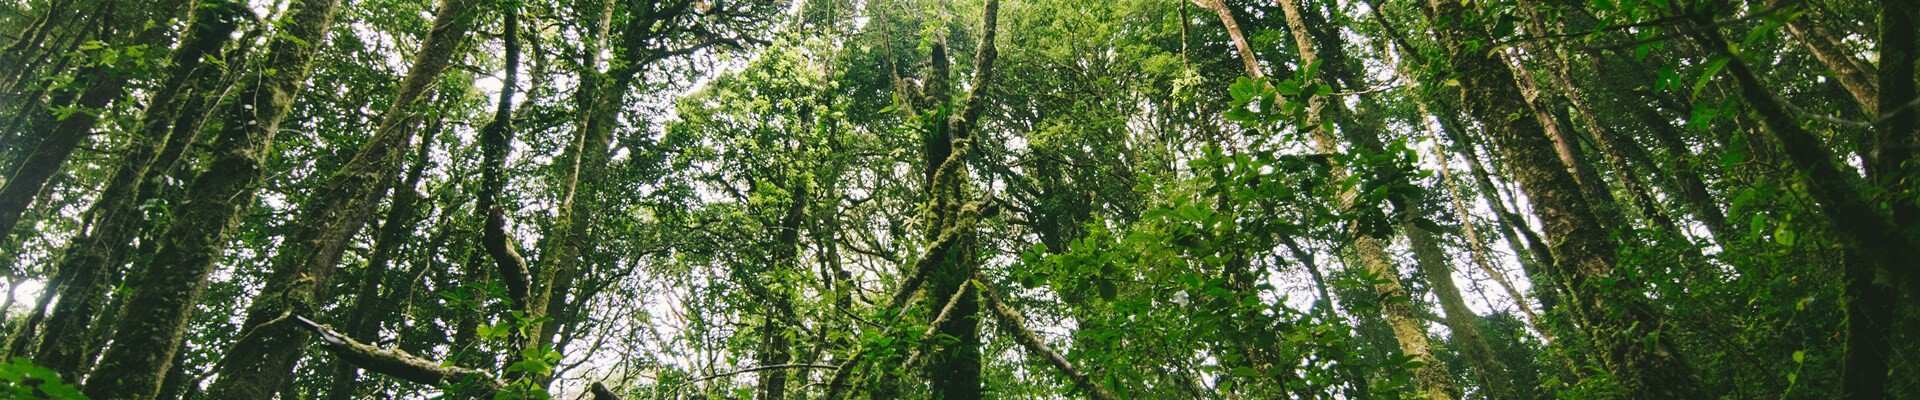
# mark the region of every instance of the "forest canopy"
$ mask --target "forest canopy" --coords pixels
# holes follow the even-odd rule
[[[1920,99],[1915,93],[1920,4],[1899,0],[0,0],[0,253],[7,296],[0,298],[0,398],[103,399],[1185,399],[1879,399],[1920,397],[1920,194]]]

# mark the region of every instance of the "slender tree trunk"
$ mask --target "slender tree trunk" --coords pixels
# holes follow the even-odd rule
[[[1387,318],[1403,353],[1423,363],[1413,371],[1423,395],[1431,399],[1452,399],[1459,394],[1446,367],[1432,354],[1425,327],[1403,285],[1397,268],[1386,251],[1386,242],[1390,236],[1380,236],[1355,229],[1352,243],[1361,264],[1378,281],[1372,288],[1380,297]],[[1280,4],[1303,65],[1313,65],[1322,62],[1301,11],[1294,0],[1281,0]],[[1334,136],[1320,120],[1327,100],[1322,96],[1308,98],[1306,121],[1302,124],[1316,143],[1316,150],[1323,153],[1340,153],[1339,145]],[[1356,189],[1332,194],[1340,208],[1355,212]],[[1333,182],[1345,181],[1350,173],[1345,166],[1335,166]],[[1381,151],[1381,147],[1373,143],[1353,143],[1369,152]],[[1368,136],[1378,142],[1377,131],[1353,132],[1352,136]],[[1344,105],[1335,105],[1332,115],[1346,116]],[[1322,78],[1310,76],[1308,82],[1320,83]],[[1375,218],[1385,218],[1377,212],[1366,213]],[[1328,59],[1333,64],[1343,63],[1342,59]]]
[[[1567,279],[1572,309],[1585,323],[1604,367],[1611,372],[1630,397],[1653,399],[1688,399],[1705,397],[1691,369],[1674,352],[1671,340],[1648,340],[1663,324],[1634,282],[1613,277],[1618,245],[1602,226],[1594,205],[1555,154],[1541,120],[1509,117],[1527,108],[1513,72],[1496,54],[1466,47],[1469,40],[1485,40],[1487,35],[1458,25],[1469,12],[1462,3],[1430,0],[1430,20],[1457,22],[1436,28],[1461,86],[1465,108],[1487,128],[1553,239],[1554,268]]]
[[[797,175],[791,177],[788,192],[791,198],[778,227],[775,253],[772,265],[776,268],[792,271],[799,271],[799,253],[802,247],[800,232],[807,213],[809,181]],[[792,346],[787,330],[772,315],[794,315],[791,297],[786,291],[770,290],[767,300],[770,311],[761,328],[762,341],[757,360],[761,365],[779,365],[789,363],[792,359]],[[777,369],[760,373],[757,398],[761,400],[781,400],[786,398],[787,382],[792,374],[790,369]]]
[[[1519,92],[1526,100],[1527,106],[1544,130],[1563,165],[1574,178],[1583,193],[1591,199],[1590,206],[1604,228],[1630,230],[1630,226],[1617,207],[1620,203],[1589,159],[1578,142],[1568,133],[1571,129],[1564,121],[1551,111],[1552,104],[1534,80],[1531,72],[1525,69],[1525,64],[1515,55],[1507,53],[1511,61],[1509,67],[1513,72]]]
[[[347,314],[342,333],[357,338],[371,338],[378,334],[380,324],[390,313],[385,312],[387,305],[396,301],[391,295],[399,292],[390,286],[383,291],[381,283],[389,279],[388,272],[394,254],[402,243],[411,237],[419,218],[418,203],[424,197],[414,189],[423,177],[426,165],[432,163],[429,152],[442,124],[437,120],[427,123],[428,128],[422,134],[414,156],[414,163],[410,166],[402,183],[398,186],[387,214],[379,228],[374,248],[361,275],[354,302]],[[361,387],[357,367],[347,363],[337,363],[327,398],[333,400],[350,400]]]
[[[295,324],[277,324],[291,314],[309,315],[321,307],[316,301],[325,298],[332,272],[352,238],[361,230],[398,172],[415,127],[409,125],[417,108],[464,44],[476,10],[470,0],[443,1],[408,73],[372,137],[341,170],[328,177],[296,215],[291,232],[274,259],[274,269],[248,309],[244,329],[251,334],[230,346],[217,372],[219,377],[207,388],[210,399],[266,399],[291,376],[291,369],[303,354],[311,333]]]
[[[1684,143],[1679,128],[1652,107],[1635,107],[1635,117],[1651,128],[1655,141],[1673,162],[1671,170],[1667,173],[1676,189],[1669,190],[1688,205],[1692,214],[1701,221],[1722,247],[1728,247],[1736,241],[1738,231],[1731,227],[1721,206],[1713,197],[1705,182],[1700,176],[1700,166],[1693,151]],[[1651,103],[1653,98],[1646,98]]]
[[[332,24],[339,0],[295,0],[290,5],[269,48],[270,59],[261,66],[228,113],[223,127],[209,150],[213,158],[206,171],[194,180],[189,196],[174,210],[175,222],[161,238],[162,242],[145,272],[131,280],[124,318],[118,321],[111,344],[85,386],[86,394],[95,399],[148,399],[154,396],[176,353],[188,321],[226,244],[226,238],[237,222],[240,208],[252,203],[255,183],[261,177],[263,160],[270,154],[272,139],[309,72],[312,61]]]
[[[1451,205],[1460,219],[1463,237],[1467,243],[1472,261],[1484,272],[1488,274],[1513,300],[1516,306],[1527,319],[1529,326],[1549,343],[1555,342],[1553,335],[1542,327],[1540,318],[1533,309],[1527,299],[1501,271],[1494,267],[1483,242],[1479,237],[1477,224],[1473,221],[1472,210],[1466,205],[1465,197],[1453,177],[1445,150],[1436,144],[1432,152],[1440,165],[1439,172],[1442,182],[1448,193]],[[1525,259],[1525,254],[1517,254],[1518,258]],[[1421,115],[1428,115],[1423,109]],[[1507,235],[1512,235],[1508,230]]]
[[[620,106],[637,79],[631,69],[616,69],[603,74],[598,68],[598,51],[607,45],[614,8],[611,2],[591,1],[582,14],[596,21],[589,25],[589,51],[585,52],[578,75],[581,82],[573,98],[577,115],[574,127],[574,136],[560,158],[566,161],[563,181],[557,183],[563,194],[554,223],[548,226],[538,266],[531,283],[528,311],[555,320],[533,325],[532,331],[539,333],[528,339],[524,346],[548,346],[560,351],[557,340],[564,325],[572,322],[556,312],[569,303],[566,299],[583,265],[594,216],[598,213],[601,183],[610,160],[608,150],[612,142],[612,132],[619,124]],[[542,386],[551,382],[549,377],[538,377]],[[579,298],[574,301],[583,303],[587,299]]]
[[[1258,63],[1257,53],[1255,53],[1239,27],[1236,19],[1223,0],[1191,0],[1194,4],[1215,12],[1238,52],[1249,77],[1257,78],[1265,77]],[[1184,17],[1181,23],[1185,23]]]
[[[1816,18],[1817,14],[1811,12],[1786,19],[1786,28],[1811,54],[1820,64],[1833,72],[1833,77],[1860,106],[1863,114],[1870,115],[1878,114],[1879,87],[1874,78],[1875,70],[1873,66],[1854,56],[1823,23]],[[1912,25],[1892,25],[1894,29],[1889,30],[1885,24],[1880,31],[1885,35],[1892,31],[1904,31],[1911,39]],[[1882,51],[1880,58],[1883,65],[1890,60],[1896,61],[1906,59],[1909,64],[1912,55],[1890,56]],[[1769,6],[1778,7],[1781,0],[1768,0]],[[1816,11],[1822,7],[1814,6],[1811,11]],[[1885,3],[1900,3],[1896,1],[1881,1]]]

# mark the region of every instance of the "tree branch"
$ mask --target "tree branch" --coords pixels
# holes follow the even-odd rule
[[[325,349],[339,358],[363,370],[378,373],[410,382],[426,385],[440,385],[453,382],[471,382],[479,384],[482,393],[491,393],[504,388],[506,384],[485,371],[442,365],[438,362],[419,358],[399,350],[382,349],[355,341],[323,325],[299,315],[292,316],[301,326],[314,332]]]
[[[1087,375],[1041,341],[1035,333],[1024,326],[1023,318],[1009,306],[1003,302],[995,292],[985,284],[985,280],[977,276],[973,284],[980,292],[982,298],[986,299],[990,309],[999,321],[997,326],[1028,350],[1029,355],[1046,361],[1094,399],[1103,400],[1118,400],[1119,396],[1104,387],[1098,385]]]

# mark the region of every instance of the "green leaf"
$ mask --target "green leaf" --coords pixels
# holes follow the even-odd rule
[[[1706,65],[1705,69],[1693,86],[1691,97],[1697,98],[1714,76],[1715,76],[1732,60],[1726,57],[1716,57]]]
[[[1230,371],[1230,375],[1240,377],[1256,377],[1260,376],[1259,372],[1251,367],[1243,366],[1236,366]]]
[[[1805,351],[1795,351],[1792,355],[1792,359],[1797,363],[1804,363],[1805,357]]]

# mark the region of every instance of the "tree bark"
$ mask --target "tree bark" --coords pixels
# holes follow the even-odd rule
[[[1880,5],[1880,36],[1879,44],[1880,64],[1878,73],[1877,114],[1883,120],[1876,124],[1871,149],[1867,155],[1867,176],[1893,199],[1890,203],[1896,226],[1912,227],[1920,225],[1920,205],[1914,205],[1916,179],[1920,166],[1912,163],[1920,153],[1920,106],[1920,99],[1916,99],[1915,60],[1920,54],[1917,50],[1916,13],[1920,8],[1911,2],[1881,0]],[[1905,274],[1911,279],[1920,278],[1920,274],[1909,269]],[[1908,236],[1911,241],[1913,232],[1909,227]]]
[[[1257,60],[1257,53],[1255,53],[1239,27],[1236,19],[1223,0],[1190,0],[1196,5],[1209,10],[1215,12],[1239,54],[1248,77],[1257,78],[1265,76]]]
[[[343,329],[348,337],[373,337],[378,334],[380,323],[388,317],[387,306],[397,300],[392,296],[398,292],[390,286],[383,292],[381,282],[388,280],[388,271],[393,256],[403,242],[410,238],[419,219],[418,203],[424,197],[414,189],[423,177],[426,165],[430,164],[429,152],[442,124],[438,120],[428,123],[417,147],[413,163],[409,168],[403,182],[398,185],[387,215],[380,226],[373,250],[361,274],[361,281],[356,291],[354,303],[346,315],[348,319]],[[327,391],[329,400],[347,400],[355,396],[360,384],[357,367],[350,364],[341,364],[336,366],[331,385]]]
[[[13,231],[14,226],[53,176],[63,170],[65,162],[82,141],[89,137],[102,114],[109,112],[107,108],[126,94],[127,73],[115,70],[112,66],[99,65],[85,68],[76,73],[81,81],[91,83],[74,104],[80,111],[64,116],[58,115],[58,111],[33,109],[20,111],[24,113],[54,113],[43,117],[58,122],[15,169],[10,172],[0,190],[0,237]],[[109,43],[152,45],[156,47],[166,46],[172,23],[154,23],[143,29],[135,30],[130,36],[117,38],[107,37]],[[172,60],[176,68],[192,69],[206,53],[218,51],[218,46],[187,45],[178,49]],[[175,19],[186,6],[186,0],[162,0],[151,5],[153,20]],[[148,16],[135,13],[128,17],[143,22]],[[225,18],[237,18],[216,13],[206,15]]]
[[[1555,240],[1553,269],[1566,278],[1572,310],[1585,324],[1601,362],[1630,397],[1654,399],[1704,398],[1693,371],[1675,354],[1671,340],[1645,340],[1663,325],[1635,283],[1614,277],[1618,243],[1611,239],[1593,204],[1555,154],[1541,120],[1509,117],[1526,109],[1513,71],[1495,54],[1468,46],[1469,41],[1487,39],[1487,35],[1458,25],[1468,14],[1467,7],[1454,1],[1429,1],[1430,20],[1457,22],[1436,28],[1463,91],[1462,101],[1467,111],[1485,125],[1545,225],[1548,235]]]
[[[397,173],[415,129],[408,124],[420,103],[453,60],[466,38],[475,10],[470,0],[449,0],[442,3],[408,73],[370,140],[342,169],[327,178],[295,216],[292,231],[274,259],[274,268],[262,289],[249,307],[243,329],[252,333],[229,346],[223,362],[216,372],[220,377],[207,388],[210,399],[267,399],[289,376],[304,350],[309,333],[292,324],[269,324],[291,313],[305,313],[320,309],[317,301],[326,297],[331,275],[349,242],[365,224]]]
[[[1911,249],[1912,243],[1899,235],[1887,216],[1879,212],[1861,191],[1864,183],[1860,176],[1839,166],[1835,158],[1820,138],[1804,128],[1718,32],[1711,15],[1697,14],[1689,18],[1693,38],[1699,45],[1729,60],[1724,69],[1738,82],[1741,97],[1752,106],[1760,124],[1760,131],[1781,146],[1792,166],[1799,170],[1799,181],[1835,229],[1846,251],[1843,272],[1847,297],[1847,333],[1842,372],[1845,393],[1853,399],[1878,399],[1887,396],[1888,355],[1892,348],[1888,340],[1895,326],[1894,302],[1899,297],[1889,285],[1908,284],[1920,262],[1911,257],[1902,257],[1897,249]],[[1875,276],[1884,274],[1894,280],[1888,283],[1876,282]]]
[[[204,68],[200,62],[204,55],[218,52],[227,42],[239,23],[249,12],[240,5],[221,1],[203,1],[196,7],[192,27],[171,60],[170,76],[160,91],[155,92],[141,121],[141,130],[118,163],[112,177],[88,213],[91,229],[69,243],[58,269],[58,278],[50,282],[49,288],[58,290],[61,295],[48,318],[43,341],[34,358],[37,363],[70,378],[78,378],[82,372],[83,357],[96,345],[85,332],[104,304],[127,248],[143,224],[139,192],[141,184],[160,175],[149,171],[163,172],[172,168],[151,169],[176,134],[190,136],[197,132],[175,128],[177,124],[197,125],[195,116],[205,114],[203,109],[181,107],[182,96],[198,95],[193,89],[208,90],[220,76],[219,68]],[[201,106],[200,102],[188,101],[183,105]]]
[[[928,271],[926,301],[935,302],[955,296],[978,268],[977,235],[964,220],[963,205],[968,203],[966,150],[956,151],[956,147],[971,146],[972,133],[984,111],[985,89],[992,86],[997,49],[995,45],[999,0],[987,0],[982,9],[981,31],[970,91],[948,119],[933,119],[931,131],[924,138],[928,221],[926,239],[932,241],[949,234],[960,235],[959,245],[942,247],[923,256],[935,262]],[[932,397],[943,399],[979,399],[983,395],[977,293],[962,294],[951,318],[939,324],[939,335],[952,338],[951,342],[944,340],[934,346],[926,372],[931,379]],[[926,94],[936,106],[943,103],[951,86],[944,44],[934,44]],[[929,304],[928,309],[939,308],[940,304]]]
[[[208,151],[213,157],[205,172],[193,181],[189,196],[174,210],[175,222],[161,238],[162,242],[145,272],[132,280],[124,313],[130,317],[119,320],[113,334],[113,341],[85,386],[86,395],[96,399],[152,399],[169,367],[194,308],[206,287],[213,267],[225,248],[227,236],[237,223],[240,209],[254,201],[254,188],[275,133],[310,70],[311,62],[332,24],[339,0],[298,0],[291,3],[269,48],[270,59],[256,72],[225,117],[226,122]]]
[[[1384,311],[1403,354],[1423,363],[1412,371],[1423,395],[1436,400],[1455,398],[1459,394],[1446,367],[1432,353],[1424,324],[1401,282],[1399,272],[1386,251],[1386,241],[1390,239],[1390,233],[1364,232],[1358,226],[1350,231],[1353,246],[1361,265],[1375,279],[1374,292],[1380,296]],[[1297,4],[1292,0],[1281,0],[1280,4],[1303,65],[1315,65],[1325,61],[1334,64],[1344,63],[1343,59],[1320,60],[1312,35]],[[1332,154],[1340,152],[1338,141],[1321,120],[1326,101],[1325,96],[1315,96],[1308,99],[1306,120],[1301,124],[1315,143],[1317,152]],[[1354,146],[1370,153],[1384,150],[1379,143],[1378,131],[1361,128],[1348,132]],[[1359,195],[1358,188],[1331,194],[1340,208],[1349,212],[1358,212],[1355,201]],[[1352,172],[1343,165],[1334,166],[1333,182],[1346,181]],[[1338,116],[1354,115],[1346,112],[1344,104],[1335,105],[1333,113]],[[1375,171],[1364,171],[1379,179],[1395,179]],[[1306,82],[1318,84],[1325,80],[1317,76],[1307,76]],[[1381,212],[1365,212],[1369,218],[1384,218]],[[1322,69],[1339,69],[1344,71],[1344,66],[1323,66]],[[1334,46],[1328,46],[1329,53],[1337,51]],[[1335,55],[1344,55],[1343,49]]]

